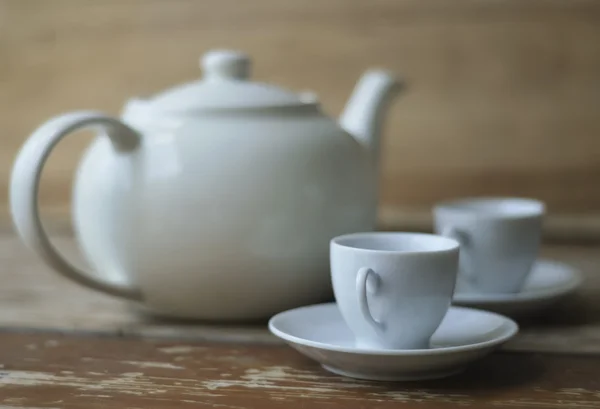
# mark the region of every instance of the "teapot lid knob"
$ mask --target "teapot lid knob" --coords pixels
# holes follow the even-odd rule
[[[151,106],[151,111],[174,115],[179,113],[194,114],[204,111],[224,110],[267,109],[286,107],[304,107],[308,105],[316,105],[313,97],[301,97],[296,93],[271,84],[253,81],[249,79],[252,61],[248,55],[241,51],[224,49],[212,49],[199,58],[199,64],[203,72],[203,77],[166,90],[152,98],[151,102],[144,106]]]
[[[206,77],[211,78],[218,78],[244,80],[248,78],[250,73],[250,59],[247,54],[238,51],[228,50],[215,50],[209,52],[202,56],[200,64]]]

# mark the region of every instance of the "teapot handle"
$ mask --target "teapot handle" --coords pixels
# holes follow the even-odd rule
[[[113,295],[132,300],[141,301],[142,297],[140,290],[130,285],[112,283],[89,275],[69,263],[53,246],[44,230],[40,219],[38,201],[39,182],[43,168],[53,148],[68,134],[77,130],[88,127],[99,127],[105,131],[117,151],[125,153],[133,151],[139,146],[140,138],[135,131],[117,119],[96,112],[80,111],[65,114],[51,119],[36,130],[25,143],[18,154],[12,171],[10,187],[10,206],[13,222],[21,239],[44,260],[60,274],[82,285]]]

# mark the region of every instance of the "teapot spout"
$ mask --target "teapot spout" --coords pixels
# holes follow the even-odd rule
[[[376,163],[379,159],[380,132],[382,127],[383,116],[386,111],[390,101],[403,89],[403,83],[386,71],[378,70],[370,70],[361,77],[340,118],[340,126],[354,137],[360,143],[369,149]]]

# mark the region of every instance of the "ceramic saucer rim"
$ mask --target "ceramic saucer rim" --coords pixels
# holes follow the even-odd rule
[[[295,308],[280,312],[269,319],[268,326],[269,330],[276,336],[284,340],[284,341],[317,349],[326,350],[336,352],[352,354],[382,356],[404,356],[427,355],[441,355],[482,349],[492,347],[506,342],[515,336],[519,331],[519,325],[512,319],[504,315],[493,312],[480,309],[452,305],[448,309],[475,312],[483,315],[494,316],[501,319],[508,327],[503,335],[490,340],[462,345],[446,347],[437,347],[426,349],[369,349],[353,347],[342,347],[322,342],[314,341],[288,334],[276,328],[274,322],[283,315],[291,312],[328,306],[337,307],[335,302],[329,302],[304,306]]]
[[[580,287],[584,280],[581,272],[574,267],[566,263],[550,259],[540,258],[537,262],[545,262],[550,264],[558,265],[565,270],[569,271],[570,277],[561,284],[547,289],[528,291],[524,291],[517,293],[504,293],[500,294],[488,293],[476,293],[458,292],[454,294],[453,301],[464,303],[468,302],[481,304],[490,303],[504,303],[508,304],[547,299],[563,296],[571,292]]]

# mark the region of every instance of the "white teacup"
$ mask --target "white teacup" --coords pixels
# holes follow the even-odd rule
[[[538,255],[541,241],[542,221],[545,210],[544,204],[538,200],[518,198],[470,198],[437,204],[434,209],[435,227],[436,233],[456,239],[461,244],[458,286],[457,291],[487,293],[515,293],[520,291]]]
[[[335,297],[343,318],[354,334],[357,347],[375,349],[423,349],[429,347],[430,338],[439,326],[451,303],[457,275],[459,256],[459,243],[454,240],[431,234],[380,232],[345,234],[330,241],[330,257],[332,280]]]

